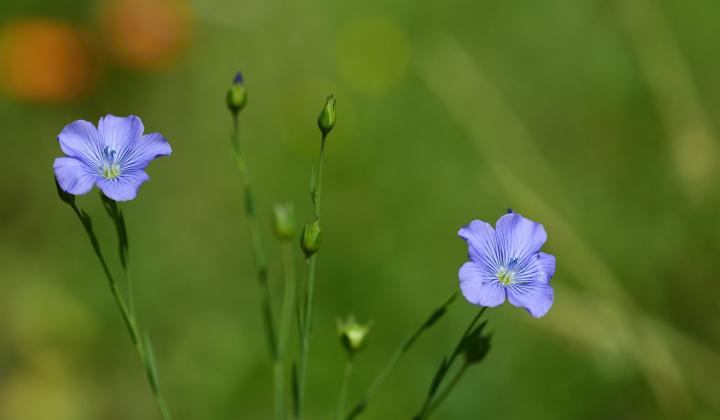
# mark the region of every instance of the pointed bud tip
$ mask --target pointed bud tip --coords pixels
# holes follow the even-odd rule
[[[241,72],[238,71],[233,79],[233,83],[226,93],[226,104],[229,110],[234,114],[238,114],[245,106],[247,102],[247,93],[244,87],[244,80]]]
[[[355,321],[354,317],[350,316],[345,320],[338,320],[337,326],[341,343],[351,357],[365,346],[367,334],[368,334],[372,323],[362,324]]]
[[[273,225],[276,236],[280,239],[284,240],[288,240],[293,238],[296,232],[295,215],[294,206],[290,203],[276,204],[273,209]]]
[[[307,258],[308,258],[314,254],[319,250],[321,239],[321,226],[319,220],[315,219],[312,223],[306,223],[302,232],[301,239],[301,247]]]
[[[324,136],[328,134],[333,128],[335,124],[336,114],[335,116],[336,102],[334,95],[331,94],[326,98],[326,102],[317,120],[318,126]]]
[[[242,73],[239,71],[238,70],[233,80],[233,84],[237,84],[242,85],[244,84],[244,81]]]

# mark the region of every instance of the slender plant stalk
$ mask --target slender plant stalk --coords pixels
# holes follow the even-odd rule
[[[232,143],[236,165],[240,173],[245,197],[246,216],[250,226],[251,238],[254,254],[262,304],[262,312],[268,345],[273,366],[274,388],[274,410],[276,419],[283,419],[285,414],[283,390],[283,366],[278,354],[277,338],[273,316],[271,294],[269,288],[266,257],[264,253],[262,237],[256,215],[255,200],[252,190],[246,162],[243,151],[239,133],[239,113],[233,113],[233,122]]]
[[[365,409],[370,399],[377,391],[394,369],[402,357],[413,345],[422,334],[436,323],[445,313],[449,305],[454,301],[457,296],[457,292],[454,292],[443,304],[434,311],[423,324],[411,334],[406,337],[401,343],[382,370],[378,374],[365,391],[361,399],[345,417],[346,420],[350,420],[360,415]]]
[[[119,259],[123,270],[124,279],[126,283],[128,300],[128,308],[131,315],[135,316],[135,308],[134,287],[131,266],[131,260],[129,242],[124,216],[122,210],[117,202],[107,197],[100,191],[100,197],[107,212],[114,223],[118,240]]]
[[[295,267],[292,244],[288,241],[283,241],[282,246],[284,283],[283,300],[278,341],[278,354],[280,362],[276,364],[276,369],[281,369],[276,374],[278,378],[277,384],[280,388],[276,395],[276,400],[279,396],[281,405],[277,407],[281,409],[283,419],[286,413],[285,404],[285,370],[290,326],[292,322],[292,318],[296,296],[295,288],[296,286],[295,271]]]
[[[316,218],[320,218],[321,191],[322,189],[322,179],[324,160],[324,153],[327,135],[323,134],[321,141],[320,155],[319,159],[318,168],[317,179],[315,187],[314,207],[315,213]]]
[[[306,258],[305,283],[305,298],[304,307],[302,313],[303,318],[300,327],[301,335],[300,358],[298,372],[298,386],[297,417],[302,418],[304,402],[304,392],[306,380],[308,359],[310,344],[310,336],[312,329],[312,316],[314,297],[315,271],[317,252]],[[322,184],[322,177],[324,162],[324,153],[326,141],[326,134],[322,134],[317,176],[311,191],[311,195],[316,219],[320,219],[320,208]]]
[[[354,363],[354,359],[352,356],[348,356],[345,366],[343,378],[340,389],[336,412],[336,420],[342,420],[345,407],[347,392],[349,385],[353,372]]]
[[[471,321],[455,347],[450,357],[443,361],[444,368],[443,374],[438,383],[434,385],[426,396],[420,412],[414,417],[414,420],[420,420],[426,418],[434,410],[433,405],[435,401],[435,390],[441,385],[444,375],[454,362],[462,353],[462,348],[466,338],[473,330],[475,326],[479,321],[487,309],[487,307],[482,307]],[[465,362],[462,368],[457,372],[461,376],[469,365]],[[454,383],[448,388],[447,386],[442,393],[449,393],[455,385]],[[437,404],[439,404],[448,395],[441,395]],[[455,377],[452,382],[458,381],[459,377]]]
[[[161,414],[163,420],[172,420],[172,417],[166,404],[161,392],[158,377],[157,370],[152,351],[152,347],[148,337],[140,334],[134,314],[126,303],[110,271],[107,263],[103,255],[96,235],[93,230],[90,217],[85,212],[78,209],[76,205],[72,202],[71,206],[84,228],[92,245],[94,252],[100,263],[104,273],[107,278],[112,295],[120,312],[131,339],[145,369],[152,393]],[[124,220],[122,220],[123,228],[124,230]],[[120,222],[115,219],[116,224]]]
[[[470,365],[464,362],[460,369],[458,370],[453,378],[443,390],[432,402],[425,411],[419,418],[420,420],[429,418],[429,417],[447,397],[455,387],[458,383],[467,370]]]

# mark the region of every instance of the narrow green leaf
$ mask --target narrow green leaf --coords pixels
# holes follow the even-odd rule
[[[144,342],[145,354],[145,364],[146,362],[148,376],[150,380],[152,388],[155,393],[159,392],[160,385],[157,373],[157,368],[156,359],[154,354],[154,350],[149,337],[146,332],[143,337]]]
[[[440,384],[444,378],[449,368],[448,358],[444,357],[434,377],[429,390],[428,395],[430,397],[434,396]]]
[[[291,372],[291,377],[292,399],[292,406],[294,415],[296,418],[299,417],[299,412],[300,408],[299,403],[300,399],[299,394],[299,382],[298,377],[297,366],[295,362],[293,362]]]

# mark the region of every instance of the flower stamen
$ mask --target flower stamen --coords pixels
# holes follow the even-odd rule
[[[103,161],[102,174],[106,179],[115,179],[121,175],[121,171],[120,166],[115,160],[116,151],[106,146],[102,152]]]
[[[506,286],[514,283],[516,272],[503,266],[497,271],[496,275],[500,283]]]

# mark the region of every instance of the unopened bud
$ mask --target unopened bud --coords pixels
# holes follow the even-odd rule
[[[335,106],[336,102],[333,95],[327,96],[326,102],[317,120],[318,126],[324,137],[334,128],[336,116],[335,110]]]
[[[474,330],[463,340],[462,347],[462,351],[467,365],[475,364],[481,362],[489,352],[491,345],[491,335],[482,333],[486,325],[486,322],[484,322]]]
[[[315,219],[312,223],[307,223],[304,228],[302,233],[301,242],[301,246],[307,258],[311,256],[317,252],[320,246],[321,238],[321,228],[319,220]]]
[[[273,207],[273,224],[275,233],[277,237],[283,240],[288,240],[293,238],[296,232],[295,216],[294,207],[291,203],[278,204]]]
[[[247,95],[246,91],[244,87],[244,83],[242,73],[238,72],[235,77],[231,86],[227,93],[226,100],[227,106],[230,111],[235,114],[239,113],[245,106],[247,102]]]
[[[351,357],[352,356],[364,347],[366,341],[366,337],[370,329],[370,325],[362,325],[355,321],[354,317],[351,316],[345,321],[338,320],[337,327],[341,343]]]

